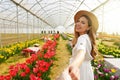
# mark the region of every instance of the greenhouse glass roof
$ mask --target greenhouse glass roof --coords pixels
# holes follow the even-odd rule
[[[108,1],[106,0],[94,0],[92,3],[91,0],[0,0],[0,16],[1,14],[0,18],[5,19],[12,21],[16,21],[17,19],[18,18],[19,18],[19,22],[26,22],[26,18],[27,14],[32,14],[28,17],[32,20],[34,16],[38,18],[49,25],[49,26],[53,27],[60,26],[58,25],[66,26],[71,24],[72,21],[73,23],[73,15],[79,10],[84,9],[89,11],[93,11],[94,12],[96,8],[97,8],[106,2]]]
[[[58,26],[62,26],[66,29],[72,29],[74,28],[70,28],[74,26],[73,19],[74,16],[77,11],[82,10],[87,10],[93,12],[98,18],[100,24],[98,32],[99,31],[113,32],[113,25],[118,26],[120,26],[120,25],[117,24],[119,20],[115,21],[111,21],[114,19],[119,19],[120,17],[119,15],[116,15],[116,13],[120,14],[120,8],[119,10],[120,0],[0,0],[0,21],[1,29],[4,28],[4,30],[11,27],[16,28],[19,30],[21,29],[19,28],[25,28],[27,29],[29,27],[37,27],[43,29],[54,29],[58,27]],[[117,28],[116,29],[115,27],[114,32],[119,32]],[[114,16],[115,15],[117,16]]]

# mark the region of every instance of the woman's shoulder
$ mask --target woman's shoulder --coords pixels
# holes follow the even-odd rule
[[[86,34],[84,34],[80,36],[79,35],[78,40],[81,39],[88,39],[90,37]]]

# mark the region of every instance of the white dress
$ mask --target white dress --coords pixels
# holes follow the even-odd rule
[[[78,39],[77,42],[72,51],[72,56],[70,60],[70,64],[73,60],[75,59],[73,59],[76,54],[77,51],[80,50],[85,50],[83,51],[87,54],[85,54],[85,58],[80,67],[80,80],[94,80],[94,75],[93,70],[91,64],[91,60],[93,59],[90,53],[91,53],[91,48],[92,50],[90,39],[88,35],[86,34],[81,35]]]

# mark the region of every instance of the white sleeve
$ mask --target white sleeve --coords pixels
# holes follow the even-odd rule
[[[80,50],[84,50],[82,51],[86,52],[86,46],[87,40],[85,36],[80,36],[77,41],[76,46],[77,51]]]

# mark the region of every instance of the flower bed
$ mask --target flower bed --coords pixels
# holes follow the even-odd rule
[[[98,47],[99,52],[106,55],[111,55],[117,58],[120,58],[120,49],[113,47],[108,47],[103,44],[99,44]]]
[[[0,63],[4,62],[6,60],[10,57],[16,54],[18,54],[22,51],[21,50],[32,45],[36,43],[40,43],[40,40],[36,39],[34,40],[23,42],[21,42],[11,45],[1,48],[0,49]]]
[[[117,70],[113,67],[114,68],[108,68],[104,63],[104,61],[98,61],[94,60],[92,61],[92,65],[94,68],[94,79],[97,80],[120,80],[120,75],[115,75],[116,71]]]
[[[53,40],[55,41],[49,40],[42,46],[42,47],[41,51],[36,54],[32,54],[31,57],[27,59],[25,63],[19,64],[19,63],[15,65],[11,65],[9,69],[9,74],[7,75],[2,75],[0,76],[0,80],[50,80],[49,76],[48,76],[50,73],[50,67],[52,66],[53,60],[56,58],[54,58],[56,46],[56,39]]]

